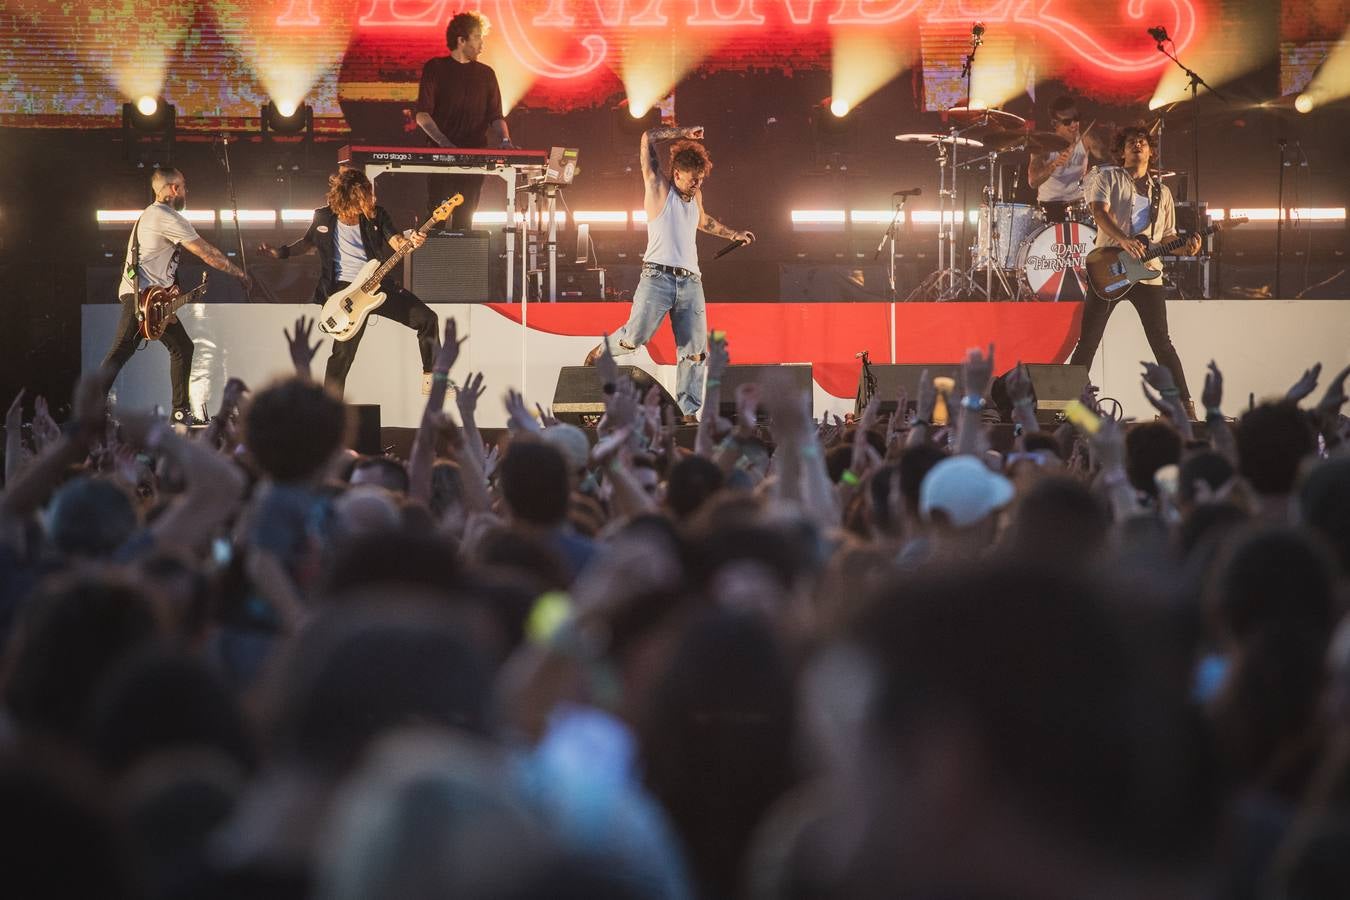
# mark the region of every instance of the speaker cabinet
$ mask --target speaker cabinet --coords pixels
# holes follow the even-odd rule
[[[346,404],[349,435],[351,435],[349,443],[350,448],[361,454],[378,456],[383,454],[381,434],[381,413],[380,406],[376,404]]]
[[[1088,382],[1087,366],[1063,364],[1032,364],[1025,364],[1036,400],[1036,416],[1039,423],[1051,424],[1057,421],[1069,401],[1077,399]],[[1007,394],[1006,381],[1012,369],[995,378],[990,393],[991,401],[1006,421],[1011,421],[1012,403]]]
[[[598,424],[605,411],[605,397],[598,367],[591,366],[568,366],[561,368],[553,399],[552,410],[555,417],[561,422],[592,428]],[[664,416],[664,407],[671,406],[679,413],[674,398],[647,372],[635,366],[619,366],[619,371],[631,377],[639,391],[639,395],[644,397],[653,385],[659,387]]]
[[[424,245],[404,258],[404,285],[425,303],[470,302],[488,302],[492,299],[490,282],[491,248],[490,233],[485,231],[457,232],[441,232],[432,230]]]
[[[810,363],[788,364],[742,365],[728,365],[721,379],[719,408],[718,412],[721,417],[736,421],[736,391],[741,385],[749,383],[762,383],[774,373],[786,373],[794,392],[811,394],[813,387],[813,369]],[[768,411],[762,406],[756,410],[756,422],[767,421]]]

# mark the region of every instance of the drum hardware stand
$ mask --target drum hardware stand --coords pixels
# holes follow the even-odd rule
[[[1288,164],[1286,157],[1287,139],[1282,137],[1277,140],[1279,148],[1278,198],[1277,209],[1274,288],[1273,294],[1275,298],[1281,298],[1282,252],[1282,235],[1284,226],[1285,214],[1283,198],[1284,194],[1284,170]]]

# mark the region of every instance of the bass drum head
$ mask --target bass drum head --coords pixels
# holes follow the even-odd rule
[[[1086,299],[1090,287],[1084,268],[1085,258],[1095,244],[1096,229],[1090,225],[1074,222],[1047,224],[1031,234],[1020,248],[1017,266],[1033,298],[1039,300],[1053,301]]]

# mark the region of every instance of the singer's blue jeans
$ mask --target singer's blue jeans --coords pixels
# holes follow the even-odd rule
[[[669,315],[677,350],[676,400],[685,415],[697,414],[702,404],[706,358],[707,323],[703,289],[699,275],[678,276],[649,265],[644,265],[638,287],[635,291],[629,319],[623,327],[609,337],[609,350],[616,357],[630,353],[649,342],[665,316]]]

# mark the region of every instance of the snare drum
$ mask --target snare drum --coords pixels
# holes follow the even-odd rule
[[[1000,268],[1010,269],[1016,267],[1018,250],[1028,235],[1042,225],[1043,219],[1040,210],[1028,204],[1014,203],[995,203],[992,216],[987,206],[982,206],[979,212],[977,243],[972,254],[977,268],[984,265],[982,253],[984,247],[990,246],[993,264]],[[989,238],[988,232],[991,219],[996,227],[992,244],[988,244]]]
[[[1085,300],[1090,289],[1083,266],[1085,258],[1094,246],[1097,232],[1093,226],[1075,222],[1045,225],[1031,234],[1018,251],[1017,268],[1033,300]]]

